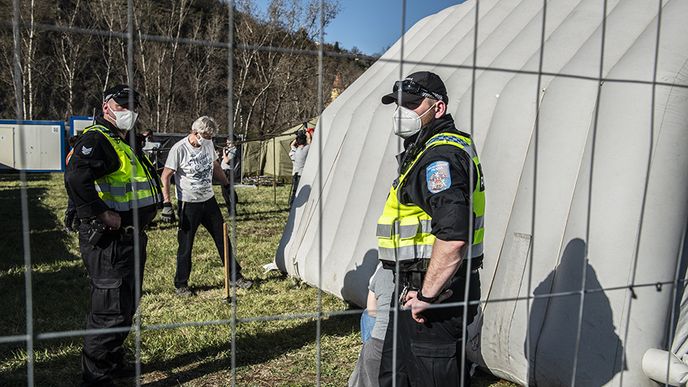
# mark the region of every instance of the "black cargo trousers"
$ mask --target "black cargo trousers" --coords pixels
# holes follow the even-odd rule
[[[121,332],[85,335],[82,356],[83,386],[95,386],[109,383],[113,372],[120,370],[125,364],[125,352],[123,344],[129,332],[139,301],[136,297],[135,260],[135,250],[133,228],[129,227],[124,231],[106,232],[94,247],[89,241],[90,225],[83,223],[79,228],[79,242],[81,255],[90,279],[90,308],[87,318],[86,329],[123,328]],[[140,230],[139,235],[140,266],[138,283],[141,287],[146,259],[147,234]]]
[[[214,241],[222,264],[224,267],[224,245],[225,241],[223,227],[224,220],[216,200],[214,196],[203,202],[179,202],[178,215],[179,222],[177,236],[178,243],[177,258],[177,266],[174,279],[175,288],[187,287],[192,268],[191,254],[196,233],[200,225],[203,225],[210,234]],[[237,262],[230,244],[229,246],[230,260],[229,264],[231,269],[236,267],[236,279],[242,278],[241,267],[238,261]],[[231,242],[227,240],[228,245]]]
[[[394,332],[394,309],[399,301],[392,298],[389,322],[386,333],[379,377],[380,387],[393,386],[393,379],[396,378],[396,386],[401,387],[411,386],[416,387],[431,386],[435,387],[454,386],[461,386],[461,362],[465,355],[462,351],[462,341],[465,336],[464,326],[468,326],[473,321],[479,305],[469,305],[466,324],[462,323],[464,311],[462,306],[441,308],[426,310],[423,314],[427,322],[420,324],[411,318],[411,310],[399,310],[397,328]],[[442,304],[465,302],[465,288],[467,279],[465,274],[457,274],[448,288],[452,290],[453,295]],[[480,299],[480,279],[478,270],[470,274],[469,293],[468,301]],[[470,387],[469,363],[466,359],[464,366],[464,387]],[[393,341],[396,333],[396,374],[393,367],[394,350]]]

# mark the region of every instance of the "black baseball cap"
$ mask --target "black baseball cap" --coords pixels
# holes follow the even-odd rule
[[[127,85],[120,84],[106,90],[103,94],[103,102],[106,102],[111,99],[115,101],[118,104],[124,107],[128,107],[129,103],[129,99],[130,93],[133,93],[134,108],[138,107],[139,101],[139,93],[135,90],[131,88]]]
[[[381,100],[383,104],[390,104],[397,101],[399,95],[398,91],[400,86],[402,91],[402,103],[419,103],[425,98],[430,98],[448,103],[448,98],[446,88],[444,83],[438,75],[434,73],[426,71],[419,71],[411,74],[401,81],[396,81],[394,85],[392,93],[383,96]]]

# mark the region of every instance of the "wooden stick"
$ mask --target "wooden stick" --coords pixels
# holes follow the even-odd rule
[[[226,299],[230,299],[230,290],[229,286],[230,278],[230,270],[229,266],[230,262],[229,257],[230,252],[228,240],[229,235],[228,234],[228,227],[227,223],[223,223],[224,250],[224,281],[225,279],[224,286],[224,295]]]

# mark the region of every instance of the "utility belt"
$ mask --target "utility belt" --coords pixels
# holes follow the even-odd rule
[[[411,261],[399,262],[399,271],[397,281],[398,284],[405,287],[409,290],[418,290],[422,288],[422,285],[430,263],[430,259],[418,259]],[[483,267],[483,256],[469,260],[464,260],[459,268],[450,281],[453,282],[467,277],[467,271],[470,265],[470,274],[478,273],[478,270]],[[394,271],[396,270],[395,262],[383,260],[382,262],[383,268]]]
[[[88,238],[89,244],[96,246],[101,239],[106,235],[114,237],[114,239],[126,242],[130,242],[134,239],[135,229],[133,225],[122,225],[119,229],[115,230],[109,229],[103,222],[96,218],[88,218],[85,223],[86,231]]]

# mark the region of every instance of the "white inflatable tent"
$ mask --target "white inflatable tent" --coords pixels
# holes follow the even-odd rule
[[[276,256],[276,265],[286,272],[358,305],[364,304],[368,279],[376,264],[375,224],[396,171],[395,155],[402,145],[391,132],[393,107],[381,105],[380,99],[400,76],[419,70],[435,71],[445,80],[449,93],[449,109],[461,129],[473,132],[486,177],[487,197],[485,261],[482,278],[482,314],[471,327],[470,357],[497,375],[522,384],[545,386],[570,386],[576,360],[576,386],[656,385],[642,370],[642,358],[647,352],[646,371],[664,382],[669,356],[651,349],[673,349],[678,360],[687,352],[685,316],[672,308],[684,290],[666,283],[685,276],[683,243],[688,215],[688,78],[688,0],[663,0],[658,54],[655,60],[660,1],[636,0],[608,0],[604,24],[602,0],[547,0],[542,56],[543,0],[480,0],[478,20],[476,69],[473,73],[476,1],[468,1],[421,20],[404,35],[403,47],[400,40],[323,112],[292,211]],[[672,362],[672,381],[687,375],[680,360]],[[586,287],[580,337],[577,341],[583,277]],[[676,318],[678,334],[672,338]]]

